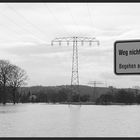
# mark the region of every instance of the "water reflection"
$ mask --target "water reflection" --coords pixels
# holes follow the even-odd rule
[[[81,107],[77,105],[70,105],[68,108],[68,105],[64,105],[34,104],[18,104],[14,105],[0,106],[0,137],[68,137],[94,137],[98,136],[99,137],[104,136],[102,137],[108,136],[106,137],[113,136],[140,136],[140,118],[139,120],[140,112],[140,106],[124,106],[126,107],[118,106],[94,106],[82,105]]]
[[[72,136],[74,136],[75,137],[79,135],[80,131],[80,112],[81,106],[79,105],[71,105],[69,106],[70,112],[70,127],[71,131],[70,129],[71,135]]]
[[[0,104],[0,114],[4,114],[13,113],[17,113],[23,111],[21,112],[25,111],[25,106],[28,106],[20,103],[19,104],[7,103],[6,105]],[[23,110],[23,108],[24,108],[24,109]]]

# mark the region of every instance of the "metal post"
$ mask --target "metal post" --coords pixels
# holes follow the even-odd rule
[[[79,81],[78,66],[78,52],[77,41],[77,37],[73,37],[73,48],[72,63],[72,69],[71,84],[71,90],[72,94],[70,95],[74,96],[72,95],[76,95],[80,96],[79,93]]]

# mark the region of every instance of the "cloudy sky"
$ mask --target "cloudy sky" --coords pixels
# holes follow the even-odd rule
[[[26,70],[29,77],[28,86],[39,85],[47,86],[71,84],[72,50],[72,46],[65,46],[67,44],[51,46],[51,41],[57,37],[71,37],[76,36],[85,37],[96,37],[96,39],[100,41],[100,46],[89,46],[86,44],[83,46],[78,45],[79,57],[79,80],[80,84],[87,85],[88,82],[96,80],[107,84],[107,86],[112,85],[116,87],[132,87],[140,84],[140,75],[132,76],[118,76],[114,74],[114,43],[116,40],[139,39],[140,37],[140,3],[0,3],[0,59],[8,59],[10,62],[15,64]]]

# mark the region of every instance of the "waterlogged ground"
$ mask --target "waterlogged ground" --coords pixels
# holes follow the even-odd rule
[[[108,136],[106,137],[119,136],[117,137],[123,136],[127,137],[128,136],[140,136],[140,105],[112,105],[108,106],[92,105],[73,106],[65,105],[54,105],[42,103],[36,104],[21,104],[15,105],[9,104],[5,106],[0,105],[0,136],[3,137],[31,137],[79,137],[77,136],[84,137],[93,137],[98,136],[103,137]]]

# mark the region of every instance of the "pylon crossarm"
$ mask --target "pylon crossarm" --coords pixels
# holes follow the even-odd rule
[[[98,39],[97,41],[95,37],[90,38],[88,37],[63,37],[61,38],[56,38],[51,42],[60,42],[58,41],[65,42],[73,42],[75,40],[77,42],[82,42],[80,41],[85,42],[89,42],[90,41],[95,42],[99,42]]]

